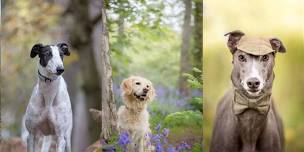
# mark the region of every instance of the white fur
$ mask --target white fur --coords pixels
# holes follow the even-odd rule
[[[42,67],[39,63],[38,68],[41,74],[47,77],[54,79],[52,82],[47,82],[43,81],[38,78],[38,82],[34,88],[28,105],[26,111],[24,119],[26,130],[29,133],[27,137],[27,151],[29,152],[40,151],[40,149],[47,151],[52,141],[52,136],[54,136],[56,144],[56,152],[65,152],[63,151],[71,152],[71,142],[72,120],[72,112],[70,100],[65,81],[61,75],[56,75],[56,67],[63,67],[62,59],[60,59],[58,47],[56,46],[51,46],[53,55],[52,59],[48,63],[46,67]],[[41,149],[39,142],[43,141],[43,146]]]
[[[260,62],[256,60],[258,59],[254,59],[252,62],[250,69],[250,73],[246,76],[248,77],[245,77],[244,81],[241,82],[241,83],[246,90],[249,90],[249,88],[246,82],[249,80],[247,79],[253,78],[257,78],[260,82],[260,84],[258,88],[259,91],[252,93],[254,92],[247,91],[248,93],[252,95],[256,95],[260,93],[261,90],[264,86],[265,82],[263,80],[261,75],[259,74],[261,74],[258,69],[258,65],[257,62]]]

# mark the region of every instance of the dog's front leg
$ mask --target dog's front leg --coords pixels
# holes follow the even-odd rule
[[[61,136],[57,136],[56,143],[56,152],[64,152],[66,144],[66,143],[65,139],[63,135],[59,135]]]
[[[66,152],[71,152],[72,151],[71,148],[71,131],[68,131],[69,133],[68,132],[65,138],[66,143],[66,147],[65,148]]]
[[[139,142],[138,145],[139,143],[138,147],[138,151],[140,152],[144,152],[144,139],[145,138],[141,137],[138,142]]]
[[[33,138],[35,138],[33,134],[31,133],[30,133],[27,138],[27,152],[34,152],[34,143],[35,139]]]

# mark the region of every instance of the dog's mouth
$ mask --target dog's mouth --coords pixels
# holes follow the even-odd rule
[[[248,92],[251,93],[257,93],[261,90],[257,89],[249,89]]]
[[[141,101],[145,101],[147,97],[147,93],[143,93],[140,95],[135,94],[137,93],[132,94],[139,100]]]
[[[260,95],[261,91],[260,89],[248,89],[250,90],[246,90],[246,91],[249,96],[249,97],[254,98],[259,97],[261,94]]]

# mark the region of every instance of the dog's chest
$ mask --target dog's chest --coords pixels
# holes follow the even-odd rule
[[[266,121],[267,121],[266,115],[259,114],[256,110],[248,109],[243,113],[237,116],[237,122],[240,134],[241,139],[243,144],[243,149],[256,147],[254,146],[258,141],[258,139],[266,125]]]
[[[54,123],[51,118],[46,117],[46,118],[41,121],[38,125],[41,131],[44,135],[51,135],[55,134],[55,127]]]
[[[149,115],[147,111],[143,111],[139,113],[135,113],[132,111],[126,110],[125,113],[123,121],[124,121],[124,125],[126,128],[127,129],[128,127],[128,130],[146,130],[146,128],[149,128],[149,124],[148,119],[149,119]]]

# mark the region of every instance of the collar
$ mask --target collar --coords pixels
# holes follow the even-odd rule
[[[249,109],[253,109],[257,111],[261,114],[266,115],[268,112],[270,107],[271,95],[272,94],[265,95],[260,97],[256,99],[250,99],[239,93],[238,91],[234,90],[233,105],[233,110],[235,115],[241,114],[242,113],[246,110]]]
[[[38,75],[39,79],[47,83],[50,83],[58,78],[57,76],[52,79],[45,76],[41,74],[39,70],[38,71]]]

